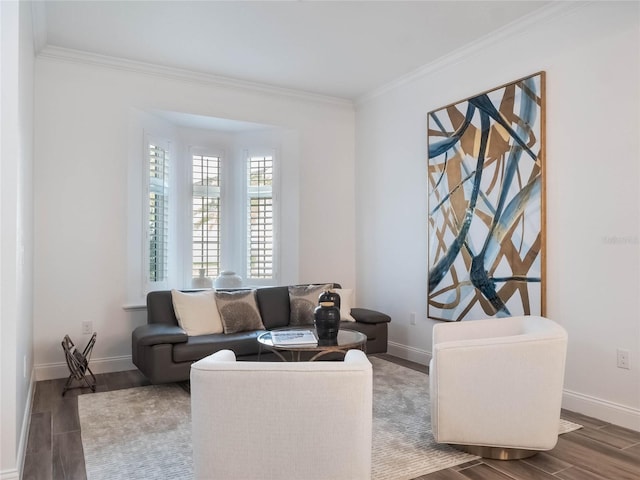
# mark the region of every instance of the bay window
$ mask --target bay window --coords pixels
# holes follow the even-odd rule
[[[153,140],[147,140],[145,214],[147,273],[144,291],[165,288],[189,289],[206,285],[209,279],[213,280],[224,270],[233,270],[242,277],[246,286],[277,284],[276,185],[276,163],[275,150],[268,150],[268,154],[258,151],[229,148],[185,147],[176,149],[175,160],[169,153],[170,142]]]

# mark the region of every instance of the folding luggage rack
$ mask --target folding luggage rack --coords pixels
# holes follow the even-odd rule
[[[94,344],[96,340],[96,333],[94,333],[82,352],[78,350],[67,334],[61,343],[69,370],[70,374],[65,384],[62,394],[63,397],[68,390],[76,388],[90,388],[94,393],[96,389],[96,378],[89,366],[89,361]],[[74,387],[71,386],[74,380],[78,381],[81,384]],[[91,375],[88,378],[87,374]]]

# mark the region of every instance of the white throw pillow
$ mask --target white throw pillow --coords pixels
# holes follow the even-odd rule
[[[336,293],[340,296],[340,315],[342,321],[349,321],[354,322],[356,321],[350,314],[353,302],[353,289],[332,289],[330,290]]]
[[[172,290],[172,300],[175,313],[180,327],[184,329],[188,336],[193,336],[218,333],[223,333],[223,327],[219,312],[216,303],[214,290],[210,290],[190,293],[181,292],[177,290]]]

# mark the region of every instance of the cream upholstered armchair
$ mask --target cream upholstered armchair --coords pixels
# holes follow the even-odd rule
[[[480,456],[503,459],[524,458],[540,451],[552,449],[557,442],[559,426],[567,343],[567,335],[565,329],[549,319],[537,316],[516,317],[435,324],[433,331],[432,359],[430,363],[430,387],[432,427],[435,440],[440,443],[448,443]]]
[[[314,480],[371,479],[372,422],[372,367],[365,354],[358,350],[348,351],[343,362],[237,362],[232,351],[222,350],[193,364],[191,370],[191,405],[194,472],[196,479],[252,480],[287,479]]]

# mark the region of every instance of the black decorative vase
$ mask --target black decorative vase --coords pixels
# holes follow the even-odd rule
[[[336,340],[338,334],[340,323],[340,312],[338,308],[336,308],[333,302],[321,302],[319,306],[314,309],[314,322],[319,341],[330,340]]]
[[[333,302],[334,306],[340,310],[341,305],[341,301],[340,296],[337,292],[329,290],[325,290],[319,297],[319,302]]]

